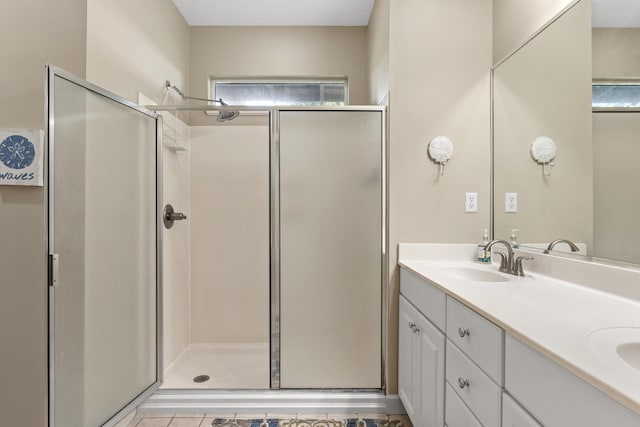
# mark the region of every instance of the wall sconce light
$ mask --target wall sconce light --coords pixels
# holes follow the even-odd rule
[[[533,159],[543,167],[543,176],[551,176],[551,169],[554,165],[553,161],[556,155],[557,150],[555,142],[551,138],[544,136],[540,136],[532,142],[530,151]]]
[[[444,168],[447,161],[452,157],[453,149],[453,145],[451,140],[445,136],[437,136],[430,141],[428,148],[428,155],[434,162],[439,164],[440,176],[444,175]]]

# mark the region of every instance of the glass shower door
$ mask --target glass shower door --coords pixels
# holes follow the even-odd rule
[[[301,111],[279,112],[279,200],[280,220],[279,224],[280,320],[280,388],[381,389],[381,326],[383,259],[383,111]]]
[[[159,385],[159,298],[160,268],[158,222],[158,122],[155,116],[61,70],[50,66],[48,79],[49,141],[48,149],[49,239],[50,266],[49,281],[50,398],[49,425],[59,427],[90,427],[114,424],[126,410],[132,409]]]

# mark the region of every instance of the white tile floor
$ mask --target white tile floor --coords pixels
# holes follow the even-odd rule
[[[167,370],[161,388],[204,388],[227,389],[268,389],[270,384],[270,371],[269,346],[267,342],[263,344],[230,344],[226,345],[210,344],[201,344],[193,345],[182,354]],[[208,375],[210,380],[200,383],[196,383],[192,380],[198,375]]]
[[[214,418],[233,418],[233,415],[187,414],[159,414],[157,415],[147,415],[143,418],[137,417],[128,425],[131,427],[210,427]],[[300,415],[300,418],[309,419],[334,419],[357,418],[357,415],[344,415],[321,414],[317,415]],[[412,427],[411,423],[406,415],[391,415],[389,419],[402,421],[402,427]],[[293,419],[297,416],[290,414],[283,415],[271,414],[267,414],[267,418],[280,418]],[[360,415],[364,418],[385,418],[386,415]],[[238,415],[238,418],[261,418],[255,415]]]

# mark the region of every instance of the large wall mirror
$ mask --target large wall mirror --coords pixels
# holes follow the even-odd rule
[[[639,0],[579,0],[572,3],[519,49],[494,67],[494,137],[493,141],[494,205],[494,238],[509,240],[514,228],[519,245],[544,250],[555,239],[567,239],[577,244],[580,254],[592,257],[640,264],[640,117],[640,102],[616,101],[594,109],[592,102],[592,82],[602,83],[599,94],[615,93],[619,89],[638,98],[640,94],[640,6]],[[571,248],[565,243],[558,243],[553,250],[567,252]]]

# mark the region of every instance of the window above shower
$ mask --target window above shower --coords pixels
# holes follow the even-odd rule
[[[348,81],[346,77],[298,78],[291,77],[285,78],[266,78],[258,79],[236,78],[224,78],[212,77],[210,81],[210,94],[213,99],[221,99],[229,105],[248,106],[339,106],[348,104]]]
[[[592,108],[640,108],[640,81],[627,81],[623,82],[609,81],[595,81],[592,85]]]

